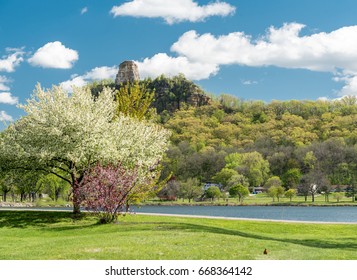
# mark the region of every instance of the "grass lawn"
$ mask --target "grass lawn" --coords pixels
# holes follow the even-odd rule
[[[106,259],[128,260],[135,259],[139,260],[148,259],[218,259],[222,260],[235,259],[244,259],[248,260],[263,259],[285,260],[296,259],[316,260],[321,259],[342,259],[357,260],[357,225],[317,224],[301,224],[274,222],[240,221],[232,220],[130,215],[120,218],[118,223],[114,224],[101,225],[97,223],[97,217],[87,216],[80,220],[73,221],[69,212],[0,211],[0,259],[4,260],[17,259]],[[267,247],[268,255],[262,254]]]
[[[256,195],[251,195],[245,198],[243,204],[248,205],[308,205],[306,206],[315,205],[319,206],[323,205],[332,206],[346,205],[357,206],[357,201],[353,202],[350,197],[342,197],[337,203],[337,200],[333,198],[333,195],[330,195],[329,202],[325,202],[325,196],[319,194],[315,196],[315,200],[313,203],[309,195],[306,202],[304,196],[297,196],[293,197],[291,203],[289,198],[284,197],[280,198],[279,203],[275,197],[275,202],[265,193],[261,193]],[[205,201],[194,202],[194,201],[189,202],[188,199],[179,199],[176,201],[163,201],[156,199],[146,201],[147,204],[161,204],[163,205],[168,204],[172,205],[179,204],[209,204],[222,205],[229,204],[236,205],[240,204],[237,198],[230,198],[224,199],[220,198],[212,202],[207,200]]]

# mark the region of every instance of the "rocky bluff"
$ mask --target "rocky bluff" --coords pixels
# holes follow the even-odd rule
[[[140,79],[138,67],[133,61],[123,61],[119,66],[119,70],[116,76],[115,83],[118,86],[122,83],[139,81]]]
[[[196,107],[206,105],[211,103],[211,98],[206,95],[202,89],[191,81],[185,78],[182,74],[170,78],[162,75],[153,80],[151,79],[147,79],[141,82],[138,67],[134,61],[124,61],[119,66],[119,70],[116,76],[115,85],[118,88],[128,82],[132,83],[134,82],[145,83],[147,89],[155,91],[155,98],[153,104],[159,114],[164,111],[173,112],[181,108],[183,104]]]

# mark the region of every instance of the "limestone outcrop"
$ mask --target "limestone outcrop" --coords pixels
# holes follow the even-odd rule
[[[131,83],[137,81],[141,80],[140,79],[138,67],[135,63],[134,61],[123,61],[119,66],[119,70],[117,76],[116,74],[115,84],[118,86],[123,83],[129,82]]]

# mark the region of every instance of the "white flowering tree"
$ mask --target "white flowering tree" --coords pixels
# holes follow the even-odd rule
[[[92,96],[89,88],[75,88],[71,95],[60,87],[54,86],[46,91],[37,85],[33,95],[26,105],[19,106],[28,114],[11,125],[0,134],[0,169],[13,169],[38,170],[54,174],[71,184],[74,195],[79,192],[74,191],[80,184],[86,171],[98,162],[115,164],[119,162],[129,168],[136,168],[143,177],[159,163],[167,147],[169,135],[168,131],[150,122],[140,121],[124,116],[115,117],[115,103],[113,99],[114,91],[106,87],[95,100]],[[80,213],[78,199],[74,197],[74,213]]]

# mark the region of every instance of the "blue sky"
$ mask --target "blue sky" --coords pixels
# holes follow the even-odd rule
[[[24,113],[15,106],[29,98],[37,82],[47,88],[54,84],[60,84],[69,91],[72,85],[82,85],[93,80],[105,78],[114,78],[120,63],[125,60],[133,60],[138,63],[141,77],[155,77],[163,73],[169,76],[183,73],[212,94],[228,93],[247,100],[263,100],[268,102],[272,100],[338,98],[344,95],[357,94],[357,19],[355,15],[357,1],[351,0],[308,0],[291,1],[279,0],[223,0],[219,1],[189,0],[133,0],[129,1],[93,0],[60,1],[52,0],[0,0],[0,130],[6,126],[1,122],[16,120]]]

